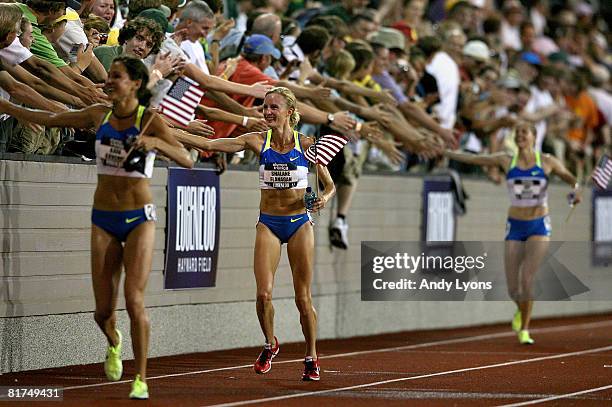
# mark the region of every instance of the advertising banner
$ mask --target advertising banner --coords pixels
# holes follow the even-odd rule
[[[214,170],[198,168],[190,169],[168,168],[167,237],[165,252],[165,268],[164,289],[177,289],[211,287],[215,287],[218,251],[220,220],[220,203],[219,176]]]

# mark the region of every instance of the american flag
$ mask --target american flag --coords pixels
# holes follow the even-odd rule
[[[612,160],[609,156],[604,154],[599,161],[592,175],[592,179],[594,183],[599,189],[603,190],[607,189],[608,186],[612,177]]]
[[[318,163],[327,166],[333,158],[347,143],[348,139],[344,137],[336,135],[324,135],[306,150],[304,154],[307,160],[313,163]]]
[[[193,80],[185,77],[179,77],[173,84],[160,104],[160,112],[165,116],[177,123],[186,126],[195,118],[195,111],[204,93]]]

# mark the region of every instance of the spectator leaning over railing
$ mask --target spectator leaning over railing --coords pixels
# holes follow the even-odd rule
[[[0,116],[0,152],[13,151],[27,153],[46,154],[53,153],[59,142],[59,129],[49,129],[5,115]],[[65,110],[65,106],[46,98],[27,85],[14,78],[8,71],[2,70],[0,74],[0,99],[20,102],[32,107],[57,112]],[[22,14],[20,9],[14,4],[0,3],[0,48],[4,48],[16,40],[18,28],[21,24]],[[16,66],[23,56],[14,54],[15,59],[3,59],[3,65]],[[28,53],[23,54],[26,58]]]
[[[20,65],[26,65],[29,60],[38,59],[29,50],[32,41],[31,34],[31,23],[26,19],[21,17],[20,29],[25,30],[6,47],[0,45],[0,59],[3,68],[16,80],[31,87],[45,97],[76,107],[85,106],[85,102],[81,100],[78,96],[65,92],[54,86],[54,83],[49,83],[42,78],[38,77],[40,73],[36,72],[37,76],[33,75]],[[11,13],[19,12],[20,17],[22,12],[14,4],[8,7],[4,7],[0,9],[0,18],[5,19],[11,19]],[[7,39],[11,37],[11,33],[18,34],[19,30],[9,32]],[[78,93],[79,89],[75,83],[75,89],[70,93]],[[58,76],[66,80],[67,84],[71,82],[64,76]],[[52,68],[58,75],[62,74],[53,68]],[[6,25],[5,28],[10,28],[10,25]]]
[[[105,45],[94,48],[94,52],[106,70],[109,70],[114,58],[120,55],[126,55],[142,59],[146,58],[149,54],[158,52],[164,38],[163,33],[159,25],[149,19],[138,17],[128,22],[121,30],[119,34],[119,45],[111,46]]]
[[[33,27],[32,34],[34,39],[31,50],[33,54],[50,63],[62,71],[67,77],[84,86],[89,86],[93,87],[93,83],[83,76],[71,69],[68,64],[61,59],[49,41],[42,33],[40,27],[51,24],[65,14],[65,5],[64,1],[59,2],[55,1],[39,0],[26,0],[25,4],[18,3],[24,16],[31,22]]]

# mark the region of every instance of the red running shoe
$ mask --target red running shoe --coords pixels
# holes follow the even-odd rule
[[[304,368],[304,372],[302,378],[303,381],[320,381],[320,368],[318,359],[314,360],[311,358],[307,358],[304,362],[305,367]]]
[[[276,345],[273,349],[270,345],[265,345],[264,348],[258,357],[254,365],[254,369],[257,374],[265,374],[271,370],[272,359],[279,353],[279,345],[278,338],[274,337]]]

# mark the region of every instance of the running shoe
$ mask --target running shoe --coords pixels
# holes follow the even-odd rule
[[[271,344],[264,345],[264,348],[258,357],[254,365],[254,369],[257,374],[265,374],[271,370],[272,359],[279,353],[279,345],[278,338],[274,337],[276,344],[277,345],[273,348]]]
[[[132,383],[132,388],[128,398],[133,399],[145,400],[149,398],[148,388],[147,384],[140,379],[140,375],[138,373]]]
[[[522,317],[521,313],[519,309],[517,309],[514,315],[512,322],[512,330],[518,333],[521,329],[522,321]]]
[[[518,337],[520,345],[521,344],[525,344],[530,345],[534,343],[535,342],[530,336],[528,330],[522,330],[518,332]]]
[[[104,364],[104,368],[106,376],[110,381],[117,381],[121,379],[122,374],[123,370],[121,357],[122,343],[122,334],[117,328],[116,331],[118,341],[117,345],[113,346],[109,345],[107,348],[106,358]]]
[[[304,372],[302,376],[302,381],[320,381],[320,367],[318,359],[316,361],[311,357],[306,357],[304,361]]]
[[[348,239],[348,225],[345,219],[340,218],[336,218],[331,226],[329,230],[329,234],[330,244],[335,247],[345,250],[347,249],[349,244]]]

